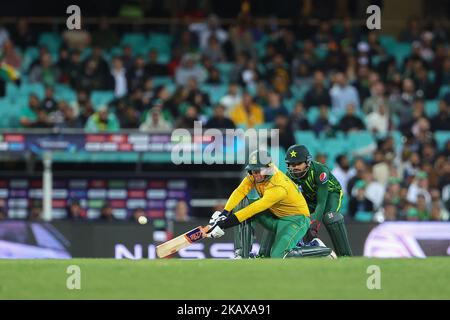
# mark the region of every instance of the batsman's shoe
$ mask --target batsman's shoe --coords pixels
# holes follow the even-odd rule
[[[232,259],[242,259],[242,250],[240,249],[236,249],[238,250],[235,250],[234,254],[234,258]]]

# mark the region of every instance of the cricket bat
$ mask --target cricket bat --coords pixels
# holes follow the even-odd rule
[[[183,234],[160,245],[156,247],[156,253],[159,258],[163,258],[175,253],[184,248],[189,246],[193,243],[201,240],[206,237],[206,233],[210,226],[202,227],[204,226],[199,226]]]

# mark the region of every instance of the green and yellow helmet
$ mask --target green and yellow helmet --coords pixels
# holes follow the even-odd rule
[[[270,154],[265,150],[256,150],[250,153],[245,169],[251,177],[254,171],[258,171],[265,176],[264,180],[259,182],[267,181],[273,175],[274,171],[274,166]]]
[[[287,165],[289,171],[294,177],[299,178],[303,177],[308,171],[312,161],[312,157],[308,149],[303,145],[292,145],[287,151],[285,157],[285,161]],[[306,170],[297,170],[290,167],[290,165],[297,164],[306,163]]]

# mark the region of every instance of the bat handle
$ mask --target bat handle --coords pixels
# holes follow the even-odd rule
[[[208,230],[212,227],[209,225],[202,227],[201,228],[203,235],[204,239],[205,237],[206,239],[207,235]]]

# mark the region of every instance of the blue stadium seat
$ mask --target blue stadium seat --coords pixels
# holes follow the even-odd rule
[[[442,150],[444,149],[445,145],[450,139],[450,131],[436,131],[435,134],[435,138],[437,142],[438,146],[439,149]]]
[[[389,53],[393,54],[396,59],[397,63],[397,66],[401,66],[405,58],[411,54],[411,44],[409,43],[398,43],[396,44],[391,46],[391,52]]]
[[[70,87],[66,85],[61,84],[57,84],[54,88],[55,98],[58,101],[63,100],[69,103],[75,101],[76,99],[76,92]]]
[[[307,86],[303,86],[291,85],[290,89],[295,99],[304,101],[303,100],[304,98],[306,93],[309,89],[309,87]]]
[[[255,125],[255,129],[272,129],[274,127],[274,123],[272,122],[266,122],[262,124]]]
[[[228,91],[228,86],[226,85],[215,85],[210,87],[209,96],[210,99],[212,104],[215,105],[213,104],[219,103],[220,99],[226,95]]]
[[[295,139],[297,144],[301,144],[308,145],[306,146],[313,144],[315,147],[318,143],[318,140],[316,136],[313,131],[306,131],[298,130],[294,132]]]
[[[92,48],[88,47],[89,48],[84,48],[84,49],[81,53],[81,59],[84,60],[90,56],[91,56],[92,52]]]
[[[43,99],[44,97],[45,89],[43,84],[41,83],[22,83],[19,89],[19,94],[28,96],[28,95],[32,94],[36,94],[40,99]]]
[[[106,105],[111,102],[114,98],[114,92],[112,91],[92,91],[91,96],[91,100],[95,109],[103,105]]]
[[[121,43],[120,41],[121,46],[129,46],[133,48],[133,49],[139,46],[144,46],[147,42],[147,37],[142,33],[127,33],[122,36]]]
[[[401,148],[403,143],[402,138],[403,140],[402,133],[400,131],[394,130],[395,131],[391,131],[390,134],[393,138],[394,139],[395,147],[397,151],[400,151]]]
[[[38,42],[39,46],[44,46],[51,52],[57,52],[62,42],[62,38],[61,38],[60,34],[55,33],[51,32],[43,32],[39,37],[39,38]]]
[[[15,96],[19,94],[19,90],[20,88],[16,84],[11,82],[7,82],[6,85],[6,95],[7,97],[11,97]]]
[[[170,77],[165,77],[161,76],[159,77],[155,77],[152,79],[154,87],[156,87],[162,85],[167,85],[172,83],[175,81]]]
[[[365,222],[371,222],[373,218],[373,214],[372,212],[362,211],[357,211],[354,218],[356,221]]]
[[[366,147],[374,143],[375,143],[375,141],[372,135],[369,131],[358,131],[356,132],[350,132],[347,134],[347,138],[346,140],[348,144],[349,151],[354,151],[361,148]]]
[[[270,153],[272,160],[280,170],[284,173],[287,171],[287,167],[285,161],[284,162],[285,157],[285,153],[286,151],[283,147],[280,147],[276,148],[271,148]],[[278,157],[276,157],[276,156],[278,152]]]
[[[377,38],[379,38],[380,45],[384,47],[385,48],[391,48],[389,47],[394,46],[397,44],[397,40],[392,36],[388,35],[381,35]]]
[[[292,113],[295,107],[295,105],[297,101],[295,98],[290,98],[292,99],[285,99],[284,101],[284,105],[290,114],[291,113]]]
[[[318,107],[312,106],[314,107],[310,107],[307,112],[307,116],[308,122],[312,125],[316,122],[319,116],[320,112]]]
[[[435,116],[439,111],[439,100],[429,100],[425,101],[425,113],[428,118],[431,118]]]
[[[442,86],[439,91],[439,98],[443,98],[446,94],[450,93],[450,85],[444,85],[446,86]]]
[[[315,53],[319,58],[320,59],[324,59],[326,56],[328,52],[328,49],[323,47],[317,47],[314,52],[315,52]]]
[[[19,123],[22,108],[18,105],[10,102],[9,98],[1,98],[0,101],[0,128],[15,128],[20,127],[20,121]]]
[[[232,63],[228,63],[223,62],[215,64],[215,66],[218,70],[220,74],[222,81],[228,83],[230,79],[231,72],[233,68],[233,64]]]
[[[23,58],[21,66],[21,71],[22,73],[27,72],[32,62],[34,62],[39,56],[39,49],[36,47],[28,47],[23,54]]]
[[[214,105],[218,103],[222,97],[226,95],[228,90],[228,86],[226,85],[216,85],[204,84],[200,86],[200,89],[209,95],[211,103]]]

